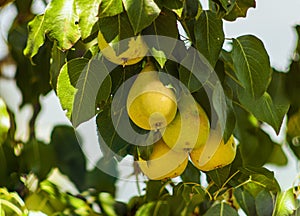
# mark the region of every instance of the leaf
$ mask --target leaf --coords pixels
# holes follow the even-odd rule
[[[206,173],[210,178],[218,187],[219,188],[221,188],[228,178],[230,173],[230,166],[225,166],[225,167],[213,170]]]
[[[53,45],[51,55],[50,75],[50,83],[53,89],[56,91],[57,87],[57,82],[59,74],[62,68],[66,61],[66,52],[63,52],[57,48],[57,42],[54,42]]]
[[[264,190],[263,190],[256,196],[255,200],[256,210],[258,216],[267,216],[272,215],[273,210],[274,206],[274,202],[273,197],[274,196],[271,192]]]
[[[205,216],[214,216],[218,215],[227,216],[238,216],[238,213],[231,207],[227,204],[224,203],[226,202],[222,202],[215,205],[214,205],[210,208],[208,210],[204,215]]]
[[[184,59],[180,62],[179,73],[179,78],[182,83],[188,88],[191,93],[195,92],[202,88],[202,84],[203,86],[209,78],[210,74],[211,73],[213,69],[209,66],[208,62],[198,53],[196,49],[190,48],[187,53]]]
[[[156,204],[155,202],[150,202],[148,203],[147,203],[141,206],[137,211],[135,215],[136,216],[150,216],[150,215],[152,216],[153,214],[154,209]]]
[[[57,40],[57,45],[60,49],[65,50],[69,49],[79,40],[80,36],[80,29],[78,24],[79,18],[76,12],[76,7],[75,0],[63,0],[65,1],[57,0],[52,0],[48,5],[45,12],[44,19],[44,28],[48,36],[53,40]]]
[[[102,208],[105,214],[105,215],[110,216],[117,216],[117,215],[114,209],[115,201],[112,195],[108,193],[103,192],[99,194],[99,200]]]
[[[57,160],[57,166],[60,170],[60,171],[68,176],[72,182],[74,182],[79,189],[83,189],[84,185],[85,176],[86,170],[86,160],[79,143],[73,127],[65,126],[56,126],[53,130],[51,134],[51,141],[50,145],[53,145],[55,153]],[[73,168],[76,167],[76,169]],[[48,157],[43,157],[46,158]]]
[[[44,44],[45,40],[45,31],[44,20],[45,16],[43,15],[37,15],[32,21],[28,23],[28,31],[29,31],[28,35],[27,44],[23,52],[25,56],[29,57],[32,63],[32,57],[36,55],[37,54],[40,47]]]
[[[123,9],[122,0],[100,0],[99,15],[98,13],[99,18],[107,17],[112,16],[118,15],[119,14],[123,12]]]
[[[285,166],[288,162],[287,156],[286,155],[283,150],[281,145],[277,144],[275,144],[274,146],[273,144],[273,149],[267,162],[268,163],[274,164],[278,166]]]
[[[78,12],[79,19],[78,24],[80,29],[81,37],[83,40],[87,38],[92,32],[93,27],[96,22],[97,22],[98,18],[97,16],[98,12],[99,4],[100,4],[101,0],[75,0],[76,7],[76,11]],[[103,2],[109,2],[107,1],[102,1]],[[122,0],[118,0],[120,1]]]
[[[235,199],[246,214],[247,215],[257,215],[255,207],[255,200],[253,196],[246,190],[244,190],[240,188],[236,188],[234,191],[234,195]]]
[[[233,44],[232,55],[235,72],[237,77],[250,97],[256,99],[261,97],[266,90],[271,80],[271,70],[270,66],[269,57],[262,42],[254,36],[250,35],[245,35],[233,40]]]
[[[75,95],[77,91],[75,87],[78,78],[84,69],[87,63],[88,63],[88,59],[80,58],[76,59],[73,59],[65,64],[62,67],[58,77],[57,86],[57,94],[61,104],[62,108],[67,111],[66,114],[69,119],[71,119],[71,115],[73,110],[73,106]]]
[[[196,41],[196,47],[199,51],[210,63],[212,67],[215,67],[217,61],[221,51],[224,40],[223,24],[221,19],[217,17],[217,14],[211,11],[202,11],[200,17],[196,20],[194,28],[194,32]]]
[[[250,7],[256,8],[256,1],[254,0],[236,0],[234,4],[232,9],[230,10],[229,14],[227,14],[224,18],[229,21],[233,21],[237,19],[239,17],[246,17],[247,12]]]
[[[242,105],[259,120],[260,120],[267,123],[272,126],[277,133],[279,133],[279,132],[283,119],[289,108],[289,104],[275,104],[270,96],[266,91],[261,98],[255,100],[251,96],[241,89],[240,89],[238,93],[238,97]]]
[[[159,15],[161,11],[161,10],[153,0],[142,0],[138,1],[132,0],[123,0],[123,3],[126,11],[128,15],[129,19],[134,31],[134,34],[136,34],[151,24]]]
[[[296,209],[296,203],[295,196],[293,192],[293,191],[292,187],[291,189],[281,192],[277,195],[274,212],[273,212],[272,216],[278,216],[287,215],[291,215]]]
[[[6,139],[8,132],[10,128],[10,117],[8,112],[7,109],[6,105],[3,99],[0,96],[0,147],[3,144]]]
[[[201,6],[200,1],[194,0],[190,0],[188,1],[183,1],[183,8],[182,13],[180,17],[182,19],[190,20],[196,17],[201,11],[202,10]]]
[[[191,162],[189,161],[187,166],[184,171],[181,175],[181,177],[184,183],[185,182],[191,182],[200,183],[200,172],[197,168],[193,166]]]
[[[299,74],[300,68],[300,60],[296,61],[293,61],[290,66],[290,68],[287,74],[286,75],[285,85],[288,98],[290,102],[294,107],[299,108],[300,108],[300,103],[299,96],[298,92],[300,92],[300,84],[299,86],[300,80],[300,72]]]
[[[108,64],[105,64],[101,56],[100,59],[91,59],[81,72],[76,84],[76,87],[78,90],[75,95],[73,107],[71,120],[73,125],[76,127],[83,122],[84,122],[95,116],[98,111],[97,108],[98,104],[100,104],[106,101],[110,95],[111,87],[111,79],[109,73],[113,68],[109,68]],[[79,71],[76,72],[77,76]]]

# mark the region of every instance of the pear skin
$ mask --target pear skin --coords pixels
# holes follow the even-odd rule
[[[146,130],[156,130],[160,128],[166,127],[174,118],[176,114],[177,108],[177,103],[176,98],[174,92],[170,89],[164,86],[162,82],[159,79],[156,69],[152,63],[148,62],[145,66],[143,70],[139,73],[130,90],[128,95],[127,102],[127,111],[130,118],[136,125]]]
[[[190,151],[193,149],[199,148],[205,144],[208,138],[209,134],[210,126],[208,118],[205,112],[202,108],[194,99],[191,95],[182,94],[178,104],[179,111],[177,113],[175,119],[164,129],[162,137],[166,144],[175,151]]]
[[[171,149],[164,143],[162,139],[161,139],[155,143],[153,147],[153,151],[148,161],[143,160],[141,159],[137,162],[141,170],[149,179],[156,180],[161,180],[169,178],[174,178],[182,174],[186,167],[188,162],[188,153],[184,152],[176,152]]]
[[[203,171],[208,171],[223,167],[230,164],[234,160],[236,153],[236,144],[235,144],[233,135],[230,137],[226,144],[224,144],[224,140],[218,136],[217,136],[213,133],[206,144],[198,149],[191,151],[190,154],[191,161],[193,162],[194,166]]]

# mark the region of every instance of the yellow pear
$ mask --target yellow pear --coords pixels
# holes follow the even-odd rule
[[[115,51],[112,45],[107,43],[107,42],[100,30],[98,33],[98,44],[99,48],[104,56],[106,58],[110,61],[116,64],[125,66],[128,65],[132,65],[137,63],[143,59],[146,55],[148,51],[148,47],[147,46],[143,40],[141,35],[136,36],[138,37],[133,37],[129,39],[128,45],[128,49],[117,56]]]
[[[150,156],[148,161],[141,159],[137,162],[142,172],[150,179],[155,180],[159,180],[176,177],[182,174],[186,167],[188,162],[188,153],[184,152],[176,152],[171,149],[164,143],[162,139],[161,139],[155,143],[153,147],[153,151]]]
[[[170,89],[164,86],[162,82],[159,79],[158,74],[154,66],[150,61],[145,66],[143,70],[139,73],[130,90],[128,95],[127,102],[127,111],[130,118],[136,125],[144,129],[149,130],[156,130],[160,128],[166,127],[174,118],[176,114],[177,109],[177,105],[176,98],[174,92]]]
[[[210,126],[208,118],[205,112],[202,108],[194,99],[192,95],[182,94],[178,104],[179,111],[177,113],[174,120],[166,127],[162,135],[163,139],[167,145],[171,148],[176,151],[189,151],[196,148],[199,148],[205,144],[208,138]]]
[[[217,135],[217,133],[213,132],[211,132],[210,136],[206,144],[198,149],[193,150],[190,152],[190,156],[191,160],[195,166],[196,167],[200,170],[204,171],[208,171],[223,167],[229,164],[234,160],[236,153],[236,146],[235,144],[233,135],[230,137],[226,144],[224,144],[224,141],[221,136]]]

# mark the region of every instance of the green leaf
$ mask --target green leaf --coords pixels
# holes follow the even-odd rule
[[[6,139],[10,126],[10,117],[8,112],[7,109],[6,105],[3,99],[0,96],[0,147]]]
[[[228,178],[230,173],[230,166],[225,166],[225,167],[217,169],[207,172],[207,174],[210,178],[218,187],[219,188],[221,188]]]
[[[81,148],[74,130],[74,128],[67,126],[56,126],[53,130],[51,136],[51,141],[50,145],[53,145],[55,152],[57,160],[57,165],[61,172],[67,175],[76,185],[80,189],[84,188],[84,184],[86,169],[86,160]],[[76,167],[76,169],[73,168]]]
[[[231,8],[229,14],[227,14],[224,18],[229,21],[233,21],[237,19],[239,17],[246,17],[247,12],[250,7],[256,8],[256,4],[255,0],[236,0],[233,6],[233,8]]]
[[[268,163],[274,164],[278,166],[285,166],[288,162],[287,156],[286,155],[283,150],[281,145],[277,144],[275,144],[274,146],[273,144],[273,149],[267,162]]]
[[[78,24],[79,22],[79,18],[76,12],[76,7],[75,0],[63,0],[65,1],[57,0],[52,0],[48,5],[45,12],[44,19],[44,28],[48,36],[53,40],[57,40],[57,45],[60,49],[65,50],[69,49],[77,42],[80,37],[80,29]]]
[[[77,89],[75,88],[78,78],[84,69],[87,63],[88,63],[88,59],[80,58],[76,59],[73,59],[65,64],[62,67],[58,77],[57,84],[57,94],[61,104],[62,108],[67,111],[66,114],[69,119],[71,119],[71,116],[73,109],[74,98],[77,91]]]
[[[134,34],[136,34],[151,24],[159,15],[161,11],[161,10],[153,0],[142,0],[138,1],[132,0],[123,0],[123,3],[125,7],[125,9],[128,15],[129,19],[134,31]]]
[[[56,156],[52,145],[49,145],[36,140],[30,140],[28,143],[24,144],[24,148],[22,151],[20,158],[20,162],[22,171],[27,173],[32,172],[36,174],[39,178],[39,179],[43,179],[47,177],[47,175],[51,169],[52,167],[56,166]]]
[[[300,92],[300,84],[299,86],[300,78],[300,72],[299,74],[300,68],[300,60],[296,61],[293,61],[290,66],[290,68],[287,74],[286,73],[286,78],[285,83],[287,95],[290,102],[294,107],[300,108],[300,103],[299,96],[298,92]]]
[[[273,198],[274,196],[271,192],[264,190],[263,190],[259,193],[258,193],[255,199],[255,203],[257,215],[260,216],[267,216],[272,215],[273,210],[274,206],[274,202]]]
[[[78,24],[80,29],[81,37],[83,40],[87,38],[92,32],[93,27],[96,22],[97,22],[98,18],[98,16],[97,18],[99,3],[100,5],[101,0],[75,0],[76,6],[76,11],[79,12],[79,22]],[[109,2],[107,1],[102,1],[103,2]],[[113,5],[112,8],[114,7]],[[120,1],[122,0],[118,0]]]
[[[100,0],[99,15],[98,13],[99,18],[107,17],[112,16],[114,16],[123,12],[123,9],[122,0]]]
[[[191,0],[187,1],[183,1],[183,8],[182,13],[180,17],[181,19],[185,19],[189,20],[195,18],[201,11],[202,10],[201,6],[200,1],[196,0]]]
[[[281,192],[277,195],[274,212],[273,213],[272,215],[274,216],[291,215],[296,209],[296,203],[295,196],[293,192],[293,188],[289,189],[289,190]]]
[[[72,116],[71,120],[73,125],[76,127],[83,122],[88,120],[97,114],[99,108],[99,104],[105,103],[110,96],[111,88],[112,83],[109,74],[112,68],[108,68],[106,64],[102,60],[98,59],[91,59],[86,66],[80,75],[76,84],[76,87],[78,90],[75,95],[73,107],[76,107],[76,109],[73,108]]]
[[[26,48],[24,50],[24,55],[30,58],[31,62],[32,61],[32,57],[36,55],[37,54],[40,47],[44,44],[45,40],[45,29],[44,22],[45,16],[43,15],[37,15],[32,21],[28,23],[28,32],[29,30]]]
[[[253,98],[243,90],[242,91],[241,87],[238,93],[238,97],[242,105],[259,120],[260,120],[267,123],[272,126],[277,133],[279,133],[279,132],[283,119],[289,108],[289,104],[275,104],[272,99],[270,95],[266,92],[258,99]]]
[[[213,205],[210,209],[209,207],[208,211],[203,215],[206,216],[214,216],[218,215],[227,216],[238,216],[238,214],[236,210],[235,210],[227,204],[226,204],[223,202]]]
[[[189,161],[187,166],[184,171],[181,175],[182,180],[185,182],[191,182],[200,183],[200,172],[195,166],[194,167],[190,161]]]
[[[136,213],[135,216],[152,216],[153,214],[154,209],[156,204],[156,202],[151,202],[147,203],[141,206]]]
[[[212,70],[208,63],[197,51],[197,50],[190,48],[187,53],[184,59],[181,61],[179,69],[179,78],[182,83],[188,88],[191,93],[195,92],[202,88],[202,86],[208,79]]]
[[[217,14],[211,11],[203,11],[198,19],[196,20],[194,28],[194,32],[196,41],[196,47],[202,55],[204,55],[206,58],[210,63],[212,67],[215,67],[215,65],[218,59],[224,40],[223,24],[221,19],[217,17]]]
[[[64,52],[58,49],[57,46],[57,42],[54,42],[53,45],[51,55],[50,75],[50,83],[53,89],[56,91],[57,87],[57,82],[59,74],[61,70],[61,69],[66,62],[66,52]]]
[[[103,192],[99,194],[99,200],[101,204],[101,206],[105,214],[105,215],[110,216],[117,216],[116,211],[115,213],[114,207],[115,201],[111,194]]]
[[[240,206],[246,214],[247,215],[257,215],[255,207],[255,200],[253,196],[246,190],[240,189],[242,188],[238,188],[234,190],[234,196],[236,200]]]
[[[271,70],[270,66],[269,57],[262,42],[254,36],[250,35],[245,35],[233,40],[233,47],[232,54],[233,62],[236,74],[237,77],[250,97],[256,99],[261,97],[266,90],[271,80]]]

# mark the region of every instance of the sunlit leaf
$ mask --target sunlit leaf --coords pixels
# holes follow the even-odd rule
[[[8,112],[7,109],[6,105],[3,99],[0,96],[0,145],[6,140],[7,134],[9,130],[10,126],[10,117]]]
[[[114,16],[123,12],[123,9],[122,0],[110,0],[104,1],[106,0],[100,0],[99,14],[98,14],[100,18],[112,16]]]
[[[296,201],[294,196],[293,189],[288,189],[290,190],[283,191],[278,194],[276,200],[275,209],[272,215],[276,216],[287,215],[291,215],[296,209]]]
[[[94,25],[97,21],[98,19],[97,14],[98,16],[98,10],[101,0],[75,0],[76,6],[77,7],[76,10],[79,16],[78,24],[80,28],[81,36],[82,39],[86,39],[91,33],[92,29]],[[102,1],[105,2],[109,2],[107,1]]]

